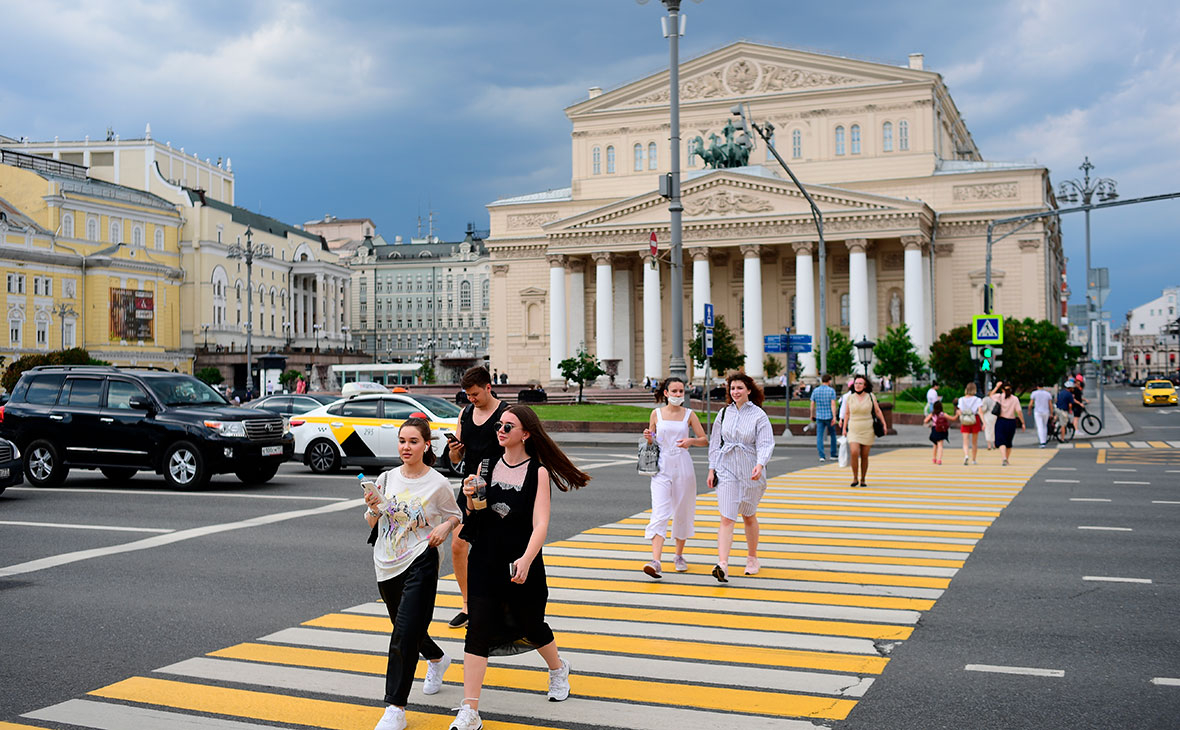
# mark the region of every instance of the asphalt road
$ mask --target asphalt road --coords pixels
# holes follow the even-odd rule
[[[246,488],[231,475],[215,477],[207,491],[191,494],[167,492],[160,476],[141,474],[124,484],[113,484],[94,471],[73,471],[62,489],[11,488],[0,495],[0,567],[158,538],[191,538],[128,552],[104,554],[0,579],[0,722],[17,721],[18,716],[156,668],[295,625],[321,614],[378,599],[355,472],[318,477],[301,465],[289,464],[268,485]],[[549,540],[564,539],[592,527],[628,517],[651,506],[646,478],[637,478],[631,446],[577,447],[566,451],[595,478],[585,490],[555,496]],[[228,530],[227,525],[303,510],[324,510],[317,514]],[[773,458],[773,474],[812,465],[812,459],[786,454]],[[707,460],[697,451],[698,485],[703,492]],[[442,574],[451,572],[448,548]]]
[[[923,617],[915,634],[896,650],[885,672],[840,728],[848,730],[964,728],[1047,729],[1105,728],[1174,729],[1180,726],[1180,686],[1153,683],[1152,679],[1180,677],[1180,456],[1180,449],[1111,449],[1099,464],[1099,450],[1062,450],[1042,469],[992,526],[936,606]],[[1146,409],[1139,405],[1137,389],[1116,389],[1112,398],[1136,431],[1120,439],[1180,440],[1179,409]],[[1050,670],[1040,674],[1015,674],[965,669],[969,665]],[[1086,578],[1134,579],[1136,583]]]

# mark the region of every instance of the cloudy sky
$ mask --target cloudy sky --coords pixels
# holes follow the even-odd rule
[[[165,0],[0,0],[7,33],[0,47],[0,135],[37,139],[101,137],[109,125],[123,137],[140,137],[150,121],[154,137],[205,157],[231,156],[237,178],[237,204],[295,223],[325,215],[371,217],[385,236],[416,234],[417,217],[433,210],[439,235],[458,238],[469,220],[486,229],[486,203],[496,198],[569,185],[569,124],[562,111],[593,85],[611,89],[667,67],[667,46],[659,30],[660,3],[631,0],[210,0],[200,3]],[[1081,175],[1077,167],[1088,154],[1098,175],[1116,178],[1122,198],[1180,191],[1180,7],[1174,0],[1116,3],[1093,0],[993,0],[969,5],[941,0],[807,3],[784,0],[684,0],[688,23],[681,58],[690,58],[742,39],[904,66],[909,52],[924,52],[926,68],[942,73],[986,160],[1034,160],[1050,166],[1054,183]],[[1180,200],[1114,209],[1093,214],[1093,265],[1110,267],[1113,291],[1107,306],[1119,321],[1125,310],[1180,282]],[[1084,243],[1081,220],[1065,221],[1071,283],[1078,292],[1083,280]]]

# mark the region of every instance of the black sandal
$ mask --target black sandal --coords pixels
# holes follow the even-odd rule
[[[858,482],[857,481],[853,481],[850,485],[850,487],[856,487],[858,486]]]
[[[718,564],[712,569],[712,574],[719,582],[724,583],[728,582],[726,575],[726,570]]]
[[[862,481],[863,482],[860,482],[858,486],[862,488],[868,487],[866,483]]]

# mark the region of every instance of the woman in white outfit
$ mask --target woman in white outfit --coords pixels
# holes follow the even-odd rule
[[[760,526],[755,513],[767,486],[765,467],[773,451],[774,439],[769,419],[760,406],[763,400],[763,392],[747,374],[734,372],[727,379],[727,405],[721,411],[710,435],[708,485],[710,489],[716,488],[720,523],[718,530],[718,562],[711,573],[720,582],[728,582],[728,564],[735,522],[741,515],[747,547],[746,575],[756,575],[761,567],[756,554]]]
[[[981,400],[979,414],[982,418],[983,424],[983,430],[988,450],[993,450],[995,447],[995,428],[998,417],[992,413],[997,401],[990,394],[984,396]]]
[[[694,533],[696,486],[695,470],[688,450],[689,446],[708,446],[708,440],[697,415],[690,409],[682,407],[685,400],[685,382],[677,377],[670,377],[663,383],[656,400],[668,404],[653,410],[644,436],[649,443],[656,442],[660,448],[657,474],[651,478],[652,514],[644,536],[652,543],[652,560],[643,567],[644,572],[654,578],[662,578],[661,556],[666,537],[668,519],[672,518],[672,536],[675,541],[674,567],[677,572],[687,572],[688,566],[683,554],[686,542]]]

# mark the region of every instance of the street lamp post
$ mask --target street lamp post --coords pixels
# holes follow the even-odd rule
[[[53,307],[52,312],[61,318],[61,349],[65,351],[65,321],[67,317],[77,316],[77,312],[73,309],[72,305],[63,302],[58,304]]]
[[[285,343],[285,349],[288,350],[291,348],[292,338],[293,323],[289,321],[284,320],[282,325],[284,333]]]
[[[208,351],[207,334],[211,325],[207,324],[202,325],[203,335],[203,348],[206,352]]]
[[[862,336],[862,339],[854,344],[857,351],[858,361],[861,363],[866,381],[868,378],[868,368],[872,361],[873,350],[875,343]]]
[[[315,352],[318,353],[319,349],[318,344],[319,334],[323,326],[317,323],[313,325],[313,329],[315,337]]]
[[[1098,305],[1094,271],[1091,265],[1091,233],[1090,216],[1093,195],[1097,194],[1101,202],[1114,201],[1118,196],[1115,180],[1108,178],[1099,178],[1091,181],[1090,172],[1094,168],[1087,155],[1079,168],[1084,174],[1083,180],[1065,180],[1059,184],[1059,195],[1064,202],[1080,202],[1085,215],[1085,253],[1086,285],[1088,373],[1093,379],[1096,371],[1095,365],[1101,362],[1095,355],[1094,324],[1097,318]],[[1101,370],[1097,370],[1097,377],[1100,411],[1100,416],[1105,423],[1104,393]]]
[[[252,229],[248,226],[245,232],[246,242],[244,247],[240,242],[236,242],[229,247],[226,254],[227,258],[236,259],[240,258],[245,261],[247,268],[247,312],[246,335],[246,387],[248,392],[253,392],[252,353],[252,331],[253,327],[252,312],[253,293],[252,288],[252,268],[254,261],[272,258],[273,252],[270,247],[265,244],[254,245],[252,241]]]

